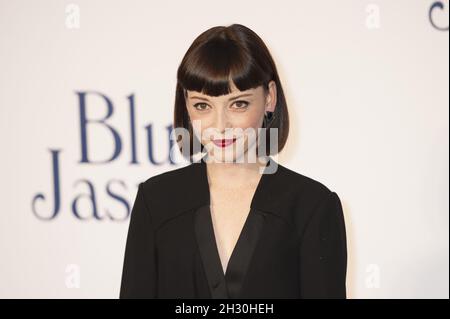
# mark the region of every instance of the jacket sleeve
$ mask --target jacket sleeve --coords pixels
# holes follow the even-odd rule
[[[120,292],[120,298],[156,298],[157,287],[156,283],[157,275],[155,240],[152,220],[144,196],[144,184],[140,183],[131,213],[125,250]]]
[[[344,217],[340,200],[338,196],[335,192],[330,192],[327,198],[312,215],[304,230],[300,244],[299,263],[299,279],[301,298],[328,299],[346,299],[346,284],[347,252],[346,233]]]

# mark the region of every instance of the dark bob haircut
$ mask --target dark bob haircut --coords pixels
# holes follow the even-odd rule
[[[188,160],[192,160],[193,150],[193,140],[194,136],[186,105],[187,90],[199,92],[211,96],[218,96],[231,93],[230,80],[241,91],[256,88],[262,85],[265,93],[268,94],[268,83],[273,80],[276,84],[277,102],[273,116],[266,128],[278,128],[278,147],[271,154],[270,135],[266,133],[266,148],[265,155],[275,154],[281,151],[285,145],[289,131],[289,118],[286,100],[274,61],[268,49],[260,37],[252,30],[240,24],[233,24],[227,27],[223,26],[213,27],[200,34],[194,41],[187,51],[180,64],[177,73],[177,79],[174,114],[174,128],[182,127],[189,131],[190,154]],[[182,146],[177,137],[178,148],[182,151]],[[201,145],[201,152],[205,147]]]

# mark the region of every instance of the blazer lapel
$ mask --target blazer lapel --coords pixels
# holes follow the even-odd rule
[[[261,212],[251,208],[250,211],[228,263],[225,276],[228,292],[230,298],[238,298],[240,293],[255,249],[262,232],[264,224],[264,216]]]
[[[276,172],[272,174],[263,174],[255,191],[250,207],[249,213],[240,234],[229,260],[227,267],[226,273],[224,274],[219,255],[213,227],[210,208],[210,195],[205,162],[201,159],[200,163],[194,163],[190,165],[195,165],[197,190],[201,192],[199,196],[203,199],[202,204],[195,209],[194,216],[194,231],[210,292],[212,298],[238,298],[241,293],[245,279],[251,263],[252,257],[263,231],[266,212],[270,212],[271,208],[263,199],[267,199]],[[270,157],[265,169],[272,165],[279,165]]]
[[[209,205],[204,205],[197,209],[194,216],[194,221],[195,233],[198,246],[210,292],[212,299],[224,299],[228,298],[228,295],[225,278],[223,272],[216,244],[212,222],[210,214]]]

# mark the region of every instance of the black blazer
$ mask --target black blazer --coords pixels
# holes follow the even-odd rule
[[[249,213],[232,254],[224,275],[216,244],[210,210],[210,196],[205,164],[203,160],[152,177],[139,185],[131,215],[126,244],[120,293],[121,298],[346,298],[347,245],[344,219],[341,203],[338,195],[319,182],[291,170],[270,159],[267,166],[278,165],[275,173],[262,175],[252,199]]]

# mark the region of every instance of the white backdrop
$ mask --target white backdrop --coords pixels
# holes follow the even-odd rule
[[[0,169],[0,298],[118,298],[129,212],[137,191],[137,184],[156,174],[179,167],[168,162],[168,128],[172,123],[177,68],[187,48],[200,33],[213,26],[240,23],[250,27],[262,37],[273,54],[287,96],[292,128],[287,146],[278,159],[281,164],[322,182],[339,195],[344,207],[348,235],[348,298],[449,298],[449,282],[449,3],[427,0],[366,1],[358,0],[332,1],[228,1],[222,4],[205,1],[12,1],[0,0],[0,133],[2,154]],[[90,122],[83,131],[83,107]],[[134,121],[129,117],[134,109]]]

